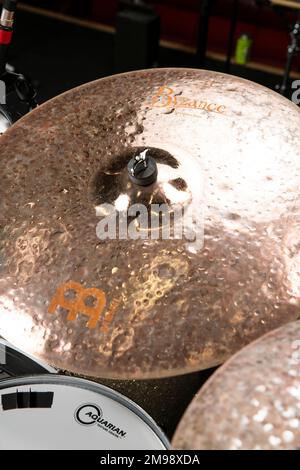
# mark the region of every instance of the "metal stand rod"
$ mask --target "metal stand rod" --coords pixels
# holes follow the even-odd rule
[[[231,59],[233,51],[234,45],[234,41],[236,28],[238,17],[239,4],[239,0],[233,0],[232,14],[231,18],[231,22],[229,36],[228,43],[227,56],[225,66],[225,70],[228,74],[230,72],[231,64]]]
[[[283,78],[282,83],[279,89],[280,94],[286,95],[287,87],[291,70],[292,64],[294,57],[298,54],[300,50],[299,46],[300,26],[300,10],[298,13],[298,18],[291,32],[291,42],[288,47],[287,52],[287,59]]]
[[[1,104],[0,109],[0,115],[4,117],[9,124],[11,124],[18,120],[24,114],[23,105],[20,111],[18,104],[9,104],[9,100],[7,99],[10,95],[14,95],[19,103],[25,104],[26,112],[29,112],[37,106],[36,97],[36,92],[31,83],[23,74],[16,73],[8,70],[7,63],[7,52],[12,40],[13,30],[14,16],[17,5],[17,0],[4,0],[0,20],[0,79],[5,83],[6,97],[6,104]]]
[[[13,32],[14,16],[17,4],[17,0],[3,0],[3,5],[0,18],[0,77],[4,72],[5,74],[7,56],[7,52],[12,40]]]
[[[209,23],[211,11],[214,5],[216,0],[202,0],[200,4],[200,16],[198,37],[197,46],[197,52],[196,57],[197,65],[199,68],[203,67],[205,63],[207,46],[208,39],[208,35]]]

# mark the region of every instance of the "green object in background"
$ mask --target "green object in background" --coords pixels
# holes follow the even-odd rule
[[[252,41],[251,37],[246,34],[242,34],[237,41],[235,55],[235,61],[237,64],[244,65],[246,64],[249,58]]]

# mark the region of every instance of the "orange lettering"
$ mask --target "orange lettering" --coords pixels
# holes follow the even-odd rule
[[[220,105],[216,110],[217,112],[222,114],[225,110],[227,108],[223,105]],[[223,108],[222,110],[220,109]]]
[[[120,304],[121,302],[120,300],[114,299],[111,304],[109,310],[106,314],[102,325],[101,330],[103,333],[107,333],[110,325],[114,317],[116,310]]]
[[[211,112],[215,111],[216,105],[212,103],[210,104],[208,104],[207,109],[207,110]]]
[[[157,95],[153,96],[152,100],[152,104],[153,106],[162,107],[167,107],[172,105],[173,97],[173,93],[174,93],[173,89],[170,88],[166,86],[163,86],[159,88]]]
[[[59,306],[69,311],[67,319],[73,321],[76,319],[78,314],[82,314],[91,317],[87,323],[87,328],[95,328],[102,312],[106,304],[106,297],[104,291],[94,288],[85,289],[81,284],[71,281],[70,281],[58,288],[55,295],[50,304],[48,311],[49,313],[54,314],[56,310]],[[86,305],[86,300],[89,296],[96,300],[96,305],[90,307]],[[66,298],[66,293],[69,291],[74,291],[75,295],[73,299]]]
[[[187,98],[183,96],[176,95],[173,89],[167,86],[161,86],[158,90],[157,94],[152,97],[152,100],[149,106],[156,107],[171,107],[175,108],[196,109],[206,110],[210,112],[216,112],[220,114],[224,113],[226,108],[224,105],[220,105],[200,100]],[[213,86],[213,81],[205,82],[205,86]]]
[[[207,102],[203,101],[199,101],[198,104],[198,109],[206,109],[207,105]]]

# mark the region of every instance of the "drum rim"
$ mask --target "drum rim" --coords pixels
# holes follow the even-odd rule
[[[56,374],[57,370],[46,362],[41,360],[33,355],[24,351],[21,349],[15,346],[4,338],[0,336],[0,347],[3,346],[8,348],[12,350],[10,351],[15,351],[20,354],[24,356],[44,369],[46,374],[47,373]],[[0,383],[3,380],[9,380],[7,379],[0,379]],[[17,377],[12,377],[15,378]]]

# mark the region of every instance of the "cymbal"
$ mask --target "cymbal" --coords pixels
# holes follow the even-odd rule
[[[268,89],[236,77],[213,72],[187,69],[159,69],[112,76],[80,87],[49,101],[20,120],[0,138],[0,334],[18,347],[57,367],[83,375],[111,378],[156,378],[188,373],[220,364],[240,348],[271,329],[297,318],[299,310],[299,259],[300,114],[296,106]],[[153,204],[164,204],[168,209],[157,226],[144,229],[138,216],[126,218],[127,240],[119,225],[114,233],[103,234],[102,222],[111,216],[108,208],[114,207],[120,219],[134,204],[143,205],[152,216]],[[143,165],[143,158],[152,157],[157,166],[157,176],[148,187],[134,182],[127,165],[138,157],[137,165]],[[162,238],[161,231],[180,210],[190,217],[184,227],[192,232]],[[145,172],[139,168],[135,173],[143,176]]]
[[[241,350],[213,374],[193,400],[184,415],[173,438],[173,447],[180,449],[195,449],[268,450],[298,449],[300,445],[300,321],[293,322],[267,334]]]

